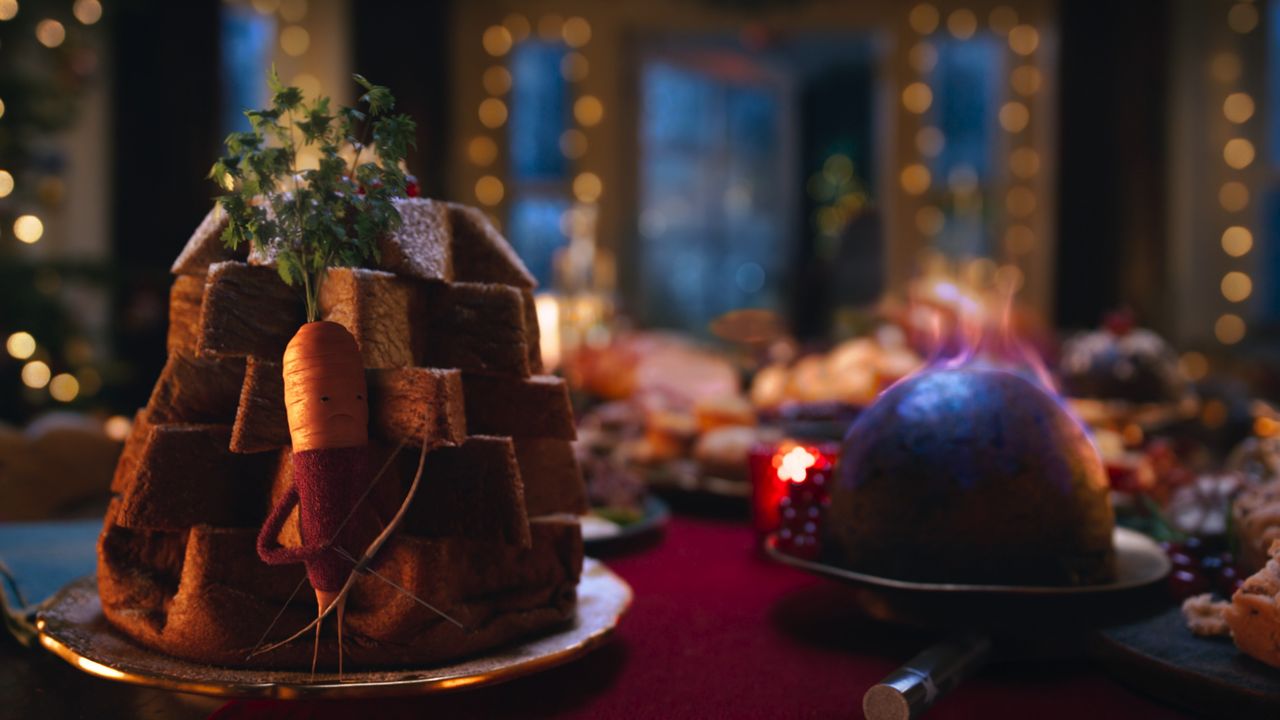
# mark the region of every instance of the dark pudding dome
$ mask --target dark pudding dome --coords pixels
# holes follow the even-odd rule
[[[1113,516],[1105,473],[1098,455],[1081,426],[1047,392],[1022,377],[1001,370],[968,368],[926,371],[890,388],[856,420],[845,440],[825,524],[830,561],[856,571],[909,581],[1009,585],[1082,585],[1106,582],[1114,577]]]
[[[1131,317],[1122,313],[1111,316],[1102,329],[1082,334],[1072,338],[1064,345],[1059,369],[1065,394],[1073,398],[1126,401],[1133,403],[1175,403],[1183,399],[1190,387],[1179,368],[1176,353],[1160,336],[1149,330],[1134,327]]]

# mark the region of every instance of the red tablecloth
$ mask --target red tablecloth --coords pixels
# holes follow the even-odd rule
[[[494,687],[421,698],[336,702],[231,702],[213,715],[220,720],[260,718],[371,719],[554,717],[585,718],[816,718],[859,717],[862,693],[922,647],[928,639],[864,621],[846,610],[846,588],[758,558],[752,550],[752,533],[743,525],[676,517],[662,546],[608,562],[633,585],[636,600],[612,642],[588,656],[563,667]],[[1130,691],[1083,661],[992,667],[941,701],[927,716],[932,719],[1009,717],[1009,713],[1038,719],[1182,718],[1178,713]]]

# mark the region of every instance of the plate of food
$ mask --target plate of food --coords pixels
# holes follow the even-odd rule
[[[1073,336],[1064,343],[1058,369],[1064,392],[1074,413],[1089,425],[1121,428],[1133,424],[1147,431],[1196,417],[1200,404],[1173,348],[1154,331],[1139,327],[1131,313],[1121,311],[1109,314],[1101,328]]]
[[[404,668],[355,669],[340,673],[216,667],[186,660],[139,645],[104,619],[93,577],[73,583],[47,601],[37,619],[38,640],[43,647],[87,673],[105,679],[173,691],[234,698],[351,698],[427,694],[500,683],[560,665],[582,656],[607,641],[633,599],[630,586],[601,563],[587,559],[578,588],[577,613],[569,622],[488,652],[439,664]]]
[[[1008,608],[1042,602],[1083,605],[1085,598],[1139,590],[1160,582],[1170,571],[1170,560],[1154,540],[1131,530],[1115,527],[1106,475],[1099,457],[1080,424],[1064,411],[1056,398],[1024,377],[1006,371],[975,367],[926,371],[896,385],[859,418],[842,447],[834,478],[821,486],[792,488],[785,511],[816,519],[799,527],[786,524],[768,542],[769,553],[781,562],[856,585],[894,601],[880,609],[933,608],[929,623],[938,623],[937,608],[951,603],[950,621],[972,625],[1005,619]]]
[[[1219,524],[1229,534],[1213,543],[1185,543],[1169,548],[1175,567],[1174,597],[1182,602],[1154,616],[1108,627],[1100,633],[1096,650],[1099,658],[1122,679],[1182,707],[1201,713],[1239,717],[1273,717],[1280,709],[1280,611],[1280,479],[1242,486],[1227,502],[1227,520]]]
[[[574,417],[565,381],[542,372],[532,274],[479,209],[410,195],[399,160],[413,122],[390,112],[391,92],[359,77],[364,111],[343,110],[389,140],[362,165],[322,98],[308,106],[297,89],[278,87],[251,133],[235,133],[212,175],[224,192],[173,264],[166,365],[124,443],[98,545],[96,580],[73,584],[39,618],[41,643],[88,673],[212,694],[285,696],[429,691],[503,679],[575,657],[605,639],[630,601],[630,589],[604,567],[584,560],[579,517],[587,510],[586,493],[573,449]],[[288,131],[274,124],[293,111],[322,118],[312,130],[335,175],[287,173],[263,135]]]
[[[600,557],[646,547],[659,540],[670,518],[670,509],[664,501],[654,495],[645,495],[639,508],[608,506],[594,507],[582,520],[582,526],[585,551],[589,556]]]
[[[969,595],[991,598],[996,596],[1019,597],[1035,596],[1042,597],[1106,594],[1134,590],[1153,585],[1165,579],[1171,568],[1170,560],[1159,544],[1144,534],[1118,526],[1113,532],[1112,542],[1115,552],[1114,575],[1105,582],[1083,585],[1021,585],[912,581],[861,572],[822,560],[810,560],[790,554],[780,549],[776,534],[767,537],[765,548],[770,557],[784,564],[831,578],[863,587],[903,593],[941,594],[950,596]]]

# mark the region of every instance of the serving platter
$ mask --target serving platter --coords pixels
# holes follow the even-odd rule
[[[1184,709],[1207,716],[1241,718],[1280,718],[1280,672],[1240,652],[1229,638],[1207,638],[1195,636],[1187,627],[1179,607],[1174,606],[1159,614],[1106,628],[1098,633],[1093,654],[1111,674],[1137,689]]]
[[[648,494],[643,501],[643,515],[636,521],[621,525],[605,519],[588,516],[582,521],[584,549],[587,554],[594,557],[610,556],[649,546],[658,541],[670,519],[671,512],[669,507],[662,499]]]
[[[578,588],[577,616],[567,627],[444,666],[347,672],[343,674],[253,670],[217,667],[185,661],[137,645],[112,627],[103,616],[93,576],[72,582],[46,602],[36,620],[39,642],[45,648],[82,671],[105,679],[174,691],[232,698],[343,698],[393,696],[435,693],[500,683],[555,667],[587,654],[608,639],[631,604],[631,586],[601,563],[587,558]]]
[[[1067,623],[1094,624],[1108,617],[1126,617],[1128,612],[1149,613],[1151,598],[1144,597],[1172,570],[1168,557],[1155,541],[1143,534],[1126,528],[1116,527],[1113,536],[1116,558],[1116,578],[1110,583],[1080,586],[987,585],[907,581],[864,573],[818,560],[806,560],[781,551],[773,534],[766,538],[765,551],[773,559],[781,563],[855,586],[861,591],[857,596],[865,612],[878,619],[926,627],[957,628],[1024,628],[1027,619],[1053,617],[1055,627]],[[1116,602],[1119,595],[1135,602]]]

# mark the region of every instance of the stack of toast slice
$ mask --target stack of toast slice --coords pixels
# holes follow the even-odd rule
[[[348,666],[382,667],[439,662],[489,649],[572,619],[582,561],[581,532],[574,516],[586,511],[585,492],[570,442],[576,438],[571,407],[564,381],[542,372],[532,277],[497,229],[475,208],[424,199],[401,200],[402,226],[382,241],[376,268],[331,268],[320,288],[320,318],[343,324],[355,337],[363,355],[370,391],[370,436],[374,467],[388,466],[367,500],[386,519],[400,506],[425,448],[425,475],[400,529],[380,553],[374,569],[409,593],[371,575],[360,576],[347,603],[343,645]],[[269,509],[293,482],[280,362],[285,345],[304,319],[300,295],[282,282],[267,258],[229,251],[218,240],[225,221],[216,207],[201,224],[173,266],[167,362],[146,407],[139,412],[112,482],[113,497],[99,544],[99,589],[107,620],[143,645],[186,659],[221,665],[286,669],[310,667],[313,646],[309,638],[249,659],[282,607],[266,642],[286,637],[315,617],[311,591],[290,595],[304,576],[303,566],[268,566],[257,557],[254,538]],[[337,658],[336,635],[323,637],[320,658]],[[296,514],[281,533],[284,544],[297,543]],[[410,593],[464,625],[459,628],[414,600]]]

